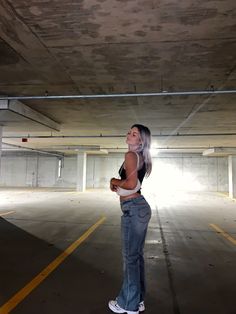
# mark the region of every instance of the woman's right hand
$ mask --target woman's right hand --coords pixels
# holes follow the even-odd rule
[[[110,180],[110,187],[111,191],[116,192],[117,190],[117,185],[113,185]]]
[[[117,186],[113,185],[112,184],[110,188],[112,190],[110,191],[117,192]]]

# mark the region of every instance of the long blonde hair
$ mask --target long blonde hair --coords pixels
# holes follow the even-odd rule
[[[150,152],[151,142],[151,133],[148,127],[145,126],[140,124],[135,124],[133,125],[132,125],[131,129],[135,127],[139,130],[140,135],[141,139],[141,143],[140,146],[137,151],[138,152],[142,154],[146,168],[146,172],[145,176],[147,177],[151,174],[152,168],[152,161]]]

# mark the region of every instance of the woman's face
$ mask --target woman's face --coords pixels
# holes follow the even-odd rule
[[[126,139],[126,143],[129,145],[136,146],[140,146],[138,145],[142,142],[141,141],[140,133],[137,127],[134,127],[132,128],[128,131]]]

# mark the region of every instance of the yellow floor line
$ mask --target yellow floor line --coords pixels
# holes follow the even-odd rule
[[[223,236],[228,240],[235,245],[236,245],[236,240],[227,233],[222,229],[216,225],[214,224],[209,224],[212,228],[216,230],[217,232]]]
[[[8,212],[0,213],[0,216],[4,216],[12,213],[15,213],[15,211],[10,211]]]
[[[225,192],[216,192],[217,194],[225,197],[229,197],[229,193]]]
[[[78,246],[88,238],[90,234],[94,232],[105,220],[107,218],[103,217],[100,219],[92,226],[78,239],[73,243],[63,252],[52,262],[46,267],[34,278],[19,291],[10,299],[2,306],[0,308],[0,314],[5,314],[10,313],[11,309],[12,310],[22,301],[44,280],[74,251]]]
[[[225,197],[230,199],[231,200],[236,201],[236,198],[234,198],[230,197],[228,192],[217,192],[217,194],[218,194]]]

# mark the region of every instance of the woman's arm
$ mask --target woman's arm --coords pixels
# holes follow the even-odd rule
[[[137,157],[136,153],[130,151],[125,154],[125,163],[126,179],[124,180],[122,180],[114,178],[111,179],[110,184],[114,186],[118,186],[123,188],[124,189],[131,190],[135,188],[136,187],[138,178],[137,177]]]

